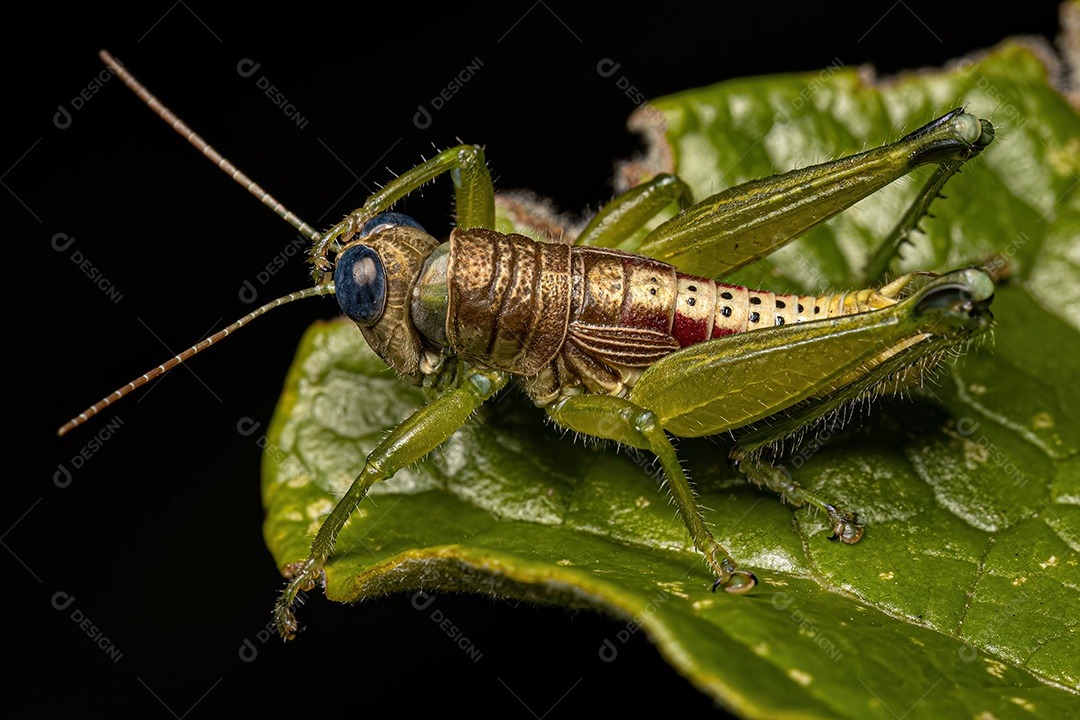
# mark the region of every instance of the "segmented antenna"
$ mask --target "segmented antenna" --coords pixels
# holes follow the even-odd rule
[[[106,50],[101,50],[98,55],[106,65],[122,79],[124,83],[160,117],[204,155],[239,184],[245,187],[248,191],[301,233],[316,242],[321,239],[321,233],[303,221],[226,159],[165,106]]]
[[[85,422],[100,411],[126,395],[233,333],[256,318],[277,307],[304,298],[333,294],[335,289],[333,282],[304,289],[276,299],[254,310],[222,330],[212,335],[120,388],[88,408],[59,429],[58,435],[62,436],[71,430]]]
[[[109,68],[157,114],[204,155],[297,230],[315,242],[321,240],[321,234],[290,211],[215,150],[166,107],[124,68],[107,51],[103,50],[98,54]],[[85,422],[103,409],[238,330],[256,318],[277,307],[303,298],[334,294],[335,288],[333,281],[283,296],[261,306],[228,326],[118,389],[88,408],[59,429],[57,434],[62,436]]]

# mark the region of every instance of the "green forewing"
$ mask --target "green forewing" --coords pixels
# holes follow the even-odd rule
[[[387,592],[439,587],[595,607],[639,622],[668,661],[703,691],[747,717],[1064,717],[1080,715],[1080,393],[1075,377],[1080,349],[1080,194],[1080,118],[1045,82],[1045,70],[1032,52],[1012,44],[949,72],[905,76],[882,87],[868,86],[854,69],[735,81],[658,100],[679,172],[700,197],[735,182],[864,149],[917,127],[962,100],[1000,128],[1000,141],[951,182],[898,269],[949,270],[1001,257],[1013,274],[994,299],[995,340],[970,352],[947,376],[908,399],[878,403],[862,424],[808,435],[786,465],[801,483],[860,512],[869,524],[858,546],[829,543],[825,519],[750,487],[726,463],[725,439],[680,440],[678,448],[720,542],[763,582],[751,595],[736,597],[707,592],[712,580],[641,455],[575,443],[552,428],[519,391],[504,392],[428,459],[378,486],[347,526],[327,567],[328,597],[345,602]],[[280,567],[307,557],[311,535],[382,434],[422,402],[421,394],[400,382],[368,351],[354,326],[334,322],[313,327],[304,339],[274,420],[263,468],[267,542]],[[918,187],[912,183],[885,191],[768,259],[738,272],[734,280],[776,291],[845,290]]]

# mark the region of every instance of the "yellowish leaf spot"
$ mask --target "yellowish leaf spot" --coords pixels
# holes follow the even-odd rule
[[[304,487],[310,483],[310,476],[307,474],[299,474],[290,479],[286,484],[287,487],[291,489],[295,489]]]
[[[787,674],[790,678],[803,687],[809,686],[813,681],[813,677],[807,673],[797,669],[790,669]]]
[[[689,595],[685,592],[683,583],[676,581],[672,582],[658,582],[657,586],[669,593],[681,598],[685,600],[689,600]]]
[[[1010,697],[1009,700],[1020,707],[1026,710],[1033,712],[1035,708],[1034,704],[1027,700],[1023,698],[1017,697]]]
[[[309,518],[317,519],[330,513],[334,507],[334,503],[329,499],[324,498],[315,501],[309,504],[304,510]],[[363,511],[362,510],[357,513],[358,514]]]

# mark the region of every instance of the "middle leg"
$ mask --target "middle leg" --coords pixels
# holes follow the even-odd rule
[[[626,445],[654,453],[661,463],[669,491],[684,522],[696,549],[703,554],[718,577],[711,589],[723,588],[727,593],[742,594],[756,586],[757,580],[752,573],[736,569],[736,563],[725,548],[716,541],[706,523],[688,480],[672,445],[655,414],[625,399],[607,395],[570,395],[546,407],[548,414],[562,427],[596,437],[616,441]]]

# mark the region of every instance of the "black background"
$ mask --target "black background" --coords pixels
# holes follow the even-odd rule
[[[7,391],[15,396],[5,431],[5,500],[0,518],[7,654],[18,668],[5,676],[6,706],[195,718],[228,710],[320,713],[376,707],[414,714],[466,712],[555,717],[587,710],[708,710],[713,704],[669,668],[641,635],[621,647],[617,662],[601,663],[597,649],[626,625],[601,615],[441,594],[436,604],[484,654],[475,664],[405,595],[347,607],[314,598],[301,613],[307,631],[291,645],[259,638],[281,581],[262,539],[258,445],[235,431],[241,417],[268,423],[296,344],[309,322],[337,314],[333,300],[313,300],[280,310],[85,428],[58,440],[54,429],[89,404],[172,353],[248,311],[237,292],[250,279],[264,301],[307,285],[306,268],[298,257],[262,285],[255,276],[292,241],[294,233],[172,133],[114,78],[74,109],[103,68],[95,53],[107,47],[193,128],[300,216],[323,228],[359,204],[372,187],[458,140],[484,144],[499,188],[531,188],[575,213],[610,198],[612,163],[637,149],[623,123],[636,104],[615,82],[623,76],[648,98],[736,77],[874,62],[882,74],[937,64],[1018,33],[1056,34],[1056,11],[1050,3],[1026,3],[1023,14],[981,11],[969,18],[971,4],[885,1],[841,11],[786,10],[764,3],[691,10],[653,3],[600,14],[581,3],[505,3],[483,14],[454,3],[435,10],[400,4],[346,11],[300,5],[286,13],[149,2],[127,11],[104,5],[64,11],[43,4],[7,27],[3,197],[10,255],[4,265]],[[450,229],[450,192],[444,180],[405,207],[437,235]],[[412,118],[476,58],[483,66],[421,130]],[[266,76],[308,122],[302,130],[256,87]],[[115,304],[70,260],[78,250],[123,297]],[[70,617],[78,610],[123,653],[115,663]],[[72,459],[115,417],[123,424],[77,469]],[[245,57],[261,65],[246,79],[235,68]],[[620,63],[611,78],[596,72],[602,58]],[[53,482],[61,463],[73,473],[66,488]],[[76,240],[61,253],[51,246],[58,232]],[[51,606],[58,592],[75,599],[63,612]],[[71,114],[66,129],[53,122],[60,105]],[[240,660],[245,639],[256,648],[253,662]]]

